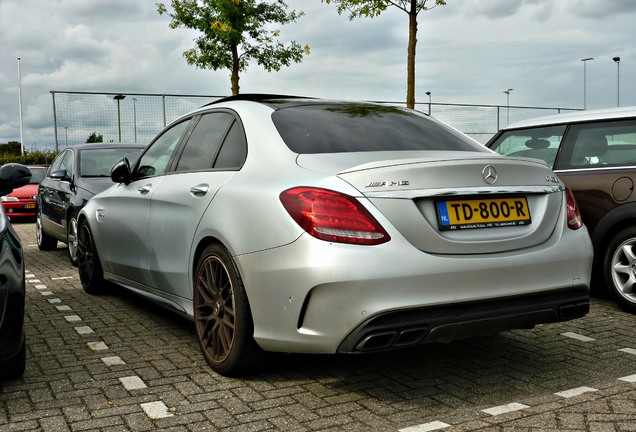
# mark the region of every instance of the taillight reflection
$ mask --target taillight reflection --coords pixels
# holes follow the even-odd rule
[[[329,190],[309,187],[296,187],[285,191],[280,194],[280,199],[283,205],[293,219],[309,234],[319,239],[332,242],[365,245],[376,245],[384,243],[390,240],[390,236],[371,214],[354,198],[348,195]]]

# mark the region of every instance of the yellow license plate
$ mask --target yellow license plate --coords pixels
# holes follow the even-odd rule
[[[25,203],[25,208],[30,209],[34,209],[36,206],[36,204],[34,203],[27,203],[26,205]]]
[[[521,197],[490,198],[463,200],[436,201],[439,227],[443,230],[469,229],[527,225],[531,223],[531,217],[526,197]]]

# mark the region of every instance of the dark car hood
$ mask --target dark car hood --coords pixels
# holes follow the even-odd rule
[[[77,187],[85,190],[93,195],[100,193],[114,184],[110,177],[84,177],[79,179],[78,179],[76,183]]]

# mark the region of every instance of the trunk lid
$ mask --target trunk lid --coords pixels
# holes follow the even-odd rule
[[[428,253],[451,254],[472,254],[495,253],[532,247],[548,240],[556,228],[565,226],[563,185],[547,166],[535,160],[506,158],[487,153],[459,152],[392,152],[378,162],[378,154],[300,155],[298,162],[303,167],[336,175],[360,191],[360,198],[366,198],[381,214],[392,227],[417,248]]]

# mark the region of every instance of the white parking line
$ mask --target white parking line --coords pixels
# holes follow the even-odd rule
[[[80,321],[82,320],[80,316],[76,315],[68,315],[63,318],[68,322],[75,322]]]
[[[143,410],[146,414],[146,415],[152,419],[157,419],[174,416],[174,414],[170,412],[165,404],[160,401],[154,402],[144,403],[140,405]]]
[[[106,350],[108,349],[108,346],[102,341],[98,341],[96,342],[91,342],[87,343],[88,347],[93,351]]]
[[[73,279],[73,276],[64,276],[60,277],[52,277],[51,280],[58,280]]]
[[[617,350],[623,352],[630,354],[632,354],[636,355],[636,349],[628,348],[625,348]]]
[[[503,414],[524,409],[529,408],[529,406],[519,403],[514,403],[493,407],[481,411],[485,413],[494,416]]]
[[[147,388],[147,386],[140,377],[136,376],[127,376],[129,377],[125,377],[119,378],[119,380],[122,384],[126,390],[134,390],[138,389]]]
[[[113,356],[109,357],[105,357],[101,358],[101,360],[106,366],[125,365],[126,363],[118,356]]]
[[[75,327],[76,332],[81,335],[92,334],[95,332],[88,326],[78,326],[80,327]]]
[[[446,428],[452,426],[440,421],[435,421],[415,426],[399,429],[399,432],[426,432],[438,430]]]
[[[56,306],[56,309],[59,311],[70,311],[73,309],[69,306],[65,305],[60,305],[62,306]]]
[[[588,342],[595,341],[595,339],[590,337],[571,332],[561,333],[562,337],[563,336],[581,341],[586,342]]]
[[[627,376],[619,378],[618,378],[619,380],[632,383],[636,383],[636,374]]]
[[[583,386],[581,387],[575,388],[555,393],[555,395],[560,396],[564,398],[569,398],[581,395],[582,394],[589,392],[594,392],[599,390],[594,388]]]

